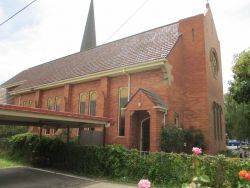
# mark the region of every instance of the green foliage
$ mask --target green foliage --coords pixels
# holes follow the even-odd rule
[[[233,138],[241,140],[250,139],[250,104],[242,103],[237,103],[230,94],[225,94],[224,97],[225,114],[226,128],[229,138]]]
[[[250,139],[250,49],[248,49],[235,56],[233,67],[234,80],[230,83],[229,94],[225,94],[225,107],[226,127],[229,138],[236,138],[242,140],[246,139]]]
[[[249,49],[242,52],[235,57],[233,68],[234,77],[234,81],[231,84],[230,89],[230,93],[235,101],[237,101],[237,103],[249,103],[250,101],[250,49]]]
[[[68,171],[90,176],[106,176],[123,180],[128,180],[137,181],[143,178],[147,178],[156,185],[160,185],[162,187],[181,187],[182,183],[191,181],[194,174],[192,164],[194,159],[193,155],[170,153],[151,153],[143,156],[136,150],[127,151],[122,145],[110,145],[105,147],[81,146],[72,143],[67,144],[58,139],[53,139],[42,137],[40,140],[38,135],[28,133],[26,134],[16,135],[9,140],[12,146],[12,155],[17,155],[24,158],[36,166],[54,168]],[[210,183],[207,182],[208,186],[216,188],[223,187],[236,187],[238,179],[238,172],[243,169],[250,170],[249,164],[250,160],[241,161],[240,159],[230,158],[226,158],[223,156],[212,157],[203,155],[205,156],[197,156],[200,168],[199,174],[206,174],[210,179]],[[205,176],[202,181],[207,181]]]
[[[184,145],[184,131],[181,129],[180,129],[173,125],[168,125],[167,127],[162,129],[161,136],[161,147],[162,151],[168,152],[172,152],[179,153],[183,151]]]
[[[123,167],[125,166],[127,158],[126,155],[126,151],[123,145],[110,145],[105,148],[105,165],[104,165],[107,174],[112,176],[115,177],[121,177],[125,176],[125,171]]]
[[[13,167],[23,165],[22,161],[16,160],[9,156],[8,153],[9,152],[1,151],[0,152],[0,169],[3,168],[9,167]]]
[[[192,148],[195,147],[202,148],[203,151],[207,150],[206,149],[204,136],[201,131],[197,129],[192,128],[188,130],[184,130],[184,140],[185,138],[186,147],[184,148],[184,152],[186,153],[190,153],[192,152]]]
[[[167,127],[162,129],[161,136],[161,147],[162,151],[167,152],[182,153],[180,152],[191,153],[192,149],[192,147],[197,147],[201,148],[205,151],[204,138],[204,137],[200,130],[194,129],[185,130],[175,127],[177,126],[172,125],[168,125]]]
[[[24,133],[28,131],[28,127],[20,126],[1,125],[0,128],[0,138],[7,138],[12,136],[18,134]]]

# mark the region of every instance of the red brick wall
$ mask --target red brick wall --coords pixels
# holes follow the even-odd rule
[[[20,95],[20,99],[19,97],[16,98],[15,103],[17,105],[23,106],[23,102],[25,101],[29,102],[27,101],[32,101],[32,107],[35,107],[35,93],[28,93],[30,94],[26,94]]]
[[[102,93],[100,90],[100,80],[96,81],[93,81],[85,83],[82,83],[74,85],[71,86],[71,104],[70,106],[71,112],[75,113],[79,113],[79,101],[80,93],[82,93],[83,92],[87,94],[87,98],[89,99],[90,93],[90,92],[95,91],[97,92],[97,108],[96,115],[98,116],[102,116],[102,112],[103,113],[99,107],[100,101],[102,98]],[[89,100],[88,100],[86,102],[86,110],[89,114]]]
[[[183,53],[183,95],[184,99],[183,118],[183,123],[185,127],[192,127],[201,129],[205,137],[206,144],[208,147],[207,153],[214,153],[225,148],[225,144],[220,144],[220,146],[215,146],[212,125],[213,127],[212,105],[212,101],[218,101],[223,107],[223,96],[221,75],[221,71],[217,80],[214,80],[211,75],[211,69],[209,57],[209,49],[213,46],[216,48],[220,57],[219,44],[216,33],[212,20],[212,15],[210,14],[205,15],[200,15],[182,20],[180,22],[180,32],[182,33],[181,40]]]
[[[213,112],[213,102],[215,102],[219,104],[222,108],[222,111],[224,105],[223,98],[223,94],[222,73],[221,57],[220,50],[220,43],[218,39],[212,15],[211,10],[209,9],[204,18],[204,24],[205,42],[206,64],[208,84],[208,94],[209,116],[209,127],[211,138],[214,138],[214,133]],[[213,145],[213,148],[212,153],[216,153],[217,151],[224,150],[225,148],[226,143],[225,138],[225,131],[224,112],[222,115],[222,128],[223,138],[224,139],[220,140],[211,139],[211,143],[209,144]],[[214,77],[213,73],[212,72],[210,58],[210,52],[211,48],[217,49],[216,50],[218,56],[219,64],[219,69],[218,76]]]
[[[51,97],[53,101],[54,106],[55,104],[55,98],[56,96],[61,98],[61,103],[64,100],[63,95],[63,87],[59,87],[61,88],[56,88],[43,91],[42,91],[41,95],[41,99],[39,100],[41,100],[40,105],[41,103],[41,108],[47,109],[47,102],[49,97]],[[60,108],[61,111],[64,111],[63,108]]]

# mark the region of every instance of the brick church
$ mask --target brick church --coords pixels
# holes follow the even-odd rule
[[[0,122],[11,121],[29,123],[35,127],[31,130],[50,136],[59,135],[63,127],[71,130],[70,137],[80,135],[83,143],[110,144],[124,144],[128,149],[135,148],[142,151],[160,151],[160,136],[161,128],[173,123],[178,127],[186,129],[193,128],[200,129],[204,135],[208,153],[215,153],[225,148],[225,128],[223,108],[222,71],[220,53],[220,46],[209,3],[205,13],[182,19],[176,22],[102,45],[96,46],[94,11],[92,0],[90,7],[80,52],[51,61],[28,69],[23,71],[0,86],[5,89],[7,97],[12,99],[9,103],[0,105]]]

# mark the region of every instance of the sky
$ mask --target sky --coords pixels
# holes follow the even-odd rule
[[[80,48],[89,7],[90,0],[37,0],[37,1],[8,22],[0,27],[0,85],[23,70],[46,62],[78,52]],[[94,0],[97,42],[97,46],[109,42],[177,21],[181,19],[203,13],[205,13],[205,8],[206,0],[104,0]],[[250,0],[209,0],[221,46],[221,55],[224,93],[228,91],[228,83],[232,78],[232,73],[231,69],[234,55],[250,47]],[[0,0],[0,23],[32,1],[30,0]],[[134,14],[139,7],[142,7],[118,32],[114,33],[130,16]]]

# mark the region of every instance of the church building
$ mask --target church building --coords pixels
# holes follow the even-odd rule
[[[96,47],[95,24],[93,0],[90,7],[80,52],[57,59],[28,69],[23,71],[1,85],[10,100],[9,104],[0,104],[0,123],[11,121],[15,123],[21,122],[33,126],[32,131],[50,136],[62,134],[62,127],[70,130],[71,137],[80,135],[82,144],[95,144],[100,145],[121,144],[130,149],[134,148],[143,151],[160,151],[160,137],[161,129],[171,124],[183,129],[195,128],[201,130],[204,135],[208,153],[212,154],[225,149],[225,127],[223,107],[222,68],[221,62],[220,45],[209,4],[205,13],[182,19],[176,22],[102,45]]]

